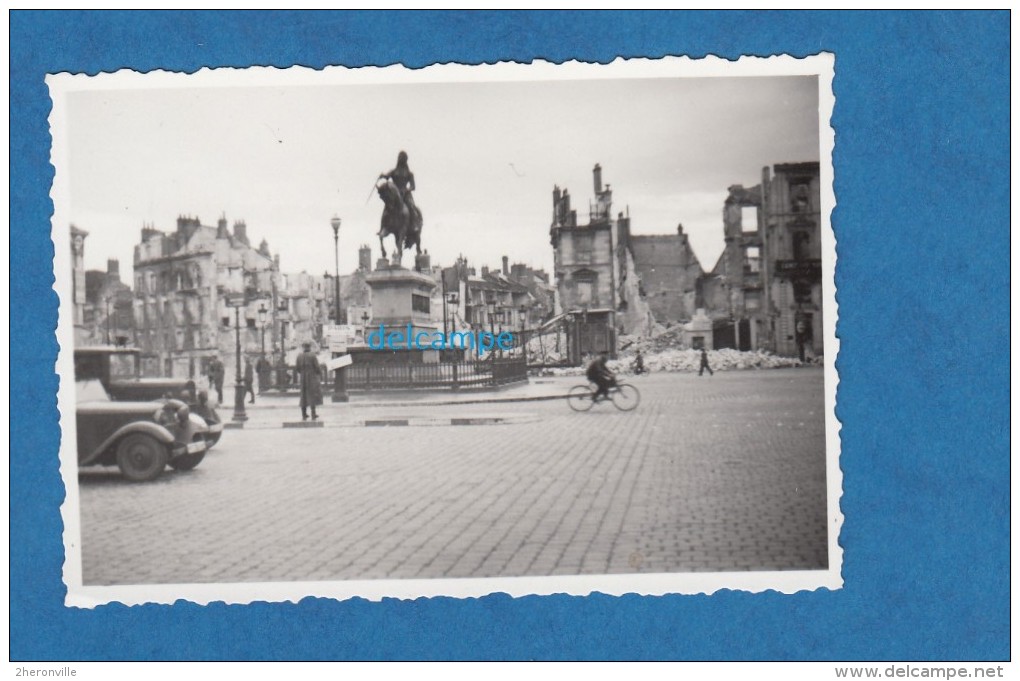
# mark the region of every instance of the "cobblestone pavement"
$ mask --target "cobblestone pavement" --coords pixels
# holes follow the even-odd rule
[[[824,415],[821,369],[800,369],[707,374],[659,374],[632,379],[644,398],[636,411],[624,413],[602,403],[587,413],[573,413],[564,401],[532,402],[409,408],[358,408],[359,416],[443,417],[495,413],[518,418],[509,425],[295,428],[256,428],[229,431],[195,471],[166,473],[154,483],[131,484],[112,469],[85,469],[80,476],[84,584],[120,584],[564,575],[649,572],[822,569],[827,562]],[[326,405],[323,419],[343,420],[345,406]],[[557,379],[566,389],[578,379]]]

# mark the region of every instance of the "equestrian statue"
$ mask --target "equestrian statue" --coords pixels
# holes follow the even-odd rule
[[[415,189],[414,175],[409,169],[407,152],[401,151],[398,156],[396,168],[379,176],[375,188],[385,205],[378,234],[383,258],[387,257],[383,238],[392,234],[395,238],[397,264],[401,260],[403,249],[414,246],[419,255],[421,251],[420,241],[423,220],[421,212],[415,204],[412,193]]]

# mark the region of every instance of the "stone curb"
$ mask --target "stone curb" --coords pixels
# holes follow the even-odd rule
[[[323,419],[313,421],[255,422],[248,421],[242,424],[229,424],[228,427],[233,430],[252,430],[285,428],[287,429],[347,428],[368,427],[373,428],[402,427],[513,425],[534,422],[540,419],[536,414],[528,415],[430,418],[384,418],[334,421]]]
[[[333,403],[326,400],[324,405],[341,405],[345,407],[357,408],[416,407],[449,406],[472,404],[527,402],[566,399],[566,392],[554,395],[548,395],[521,397],[485,398],[466,400],[435,400],[413,401],[362,402]],[[296,409],[296,402],[288,404],[278,404],[256,407],[252,412],[281,409]],[[216,407],[222,411],[226,407]]]

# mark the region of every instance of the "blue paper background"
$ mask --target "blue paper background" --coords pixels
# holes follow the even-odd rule
[[[10,647],[11,660],[210,659],[500,659],[1004,660],[1009,658],[1009,13],[439,13],[11,13],[11,402]],[[836,54],[835,155],[839,368],[838,416],[842,421],[844,589],[792,595],[723,593],[707,597],[548,597],[368,602],[307,600],[299,604],[64,608],[56,388],[56,299],[52,287],[47,71],[97,72],[119,69],[193,71],[205,66],[368,64],[550,60],[609,61],[619,56],[812,54],[825,50]]]

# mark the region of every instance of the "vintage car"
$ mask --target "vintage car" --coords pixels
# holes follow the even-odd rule
[[[208,426],[205,437],[210,448],[218,442],[222,434],[223,424],[213,406],[209,404],[205,396],[197,391],[194,382],[182,379],[164,378],[140,378],[140,350],[136,348],[116,346],[77,347],[74,352],[76,381],[96,380],[100,382],[110,399],[117,401],[149,401],[170,398],[179,399],[188,405],[192,413],[201,417]]]
[[[117,465],[125,477],[133,481],[150,481],[160,476],[168,464],[178,470],[191,470],[202,461],[208,448],[207,440],[208,426],[203,419],[193,414],[187,404],[174,398],[155,401],[112,401],[100,381],[93,380],[76,381],[78,396],[76,408],[78,467],[96,465]]]

